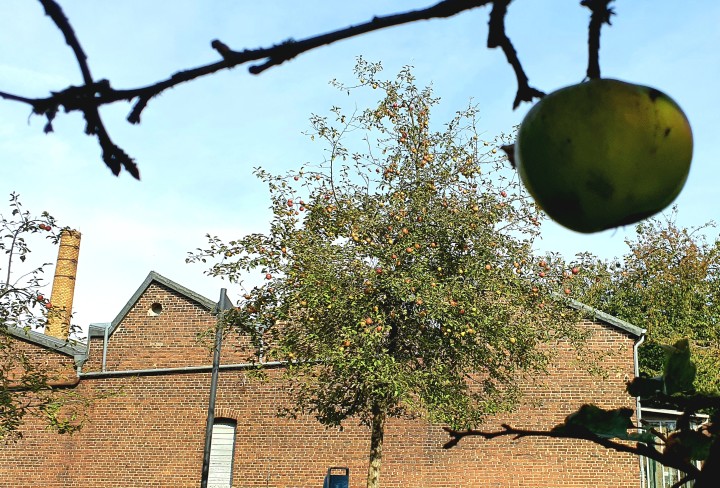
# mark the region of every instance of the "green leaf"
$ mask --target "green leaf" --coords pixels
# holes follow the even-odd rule
[[[688,339],[683,339],[670,346],[662,346],[665,352],[665,360],[663,369],[665,386],[665,393],[671,395],[675,393],[694,391],[694,383],[696,372],[696,366],[690,359],[690,351]]]
[[[635,433],[629,434],[627,430],[636,428],[631,419],[634,410],[627,408],[621,408],[610,410],[606,410],[591,404],[585,404],[577,411],[567,416],[564,423],[552,428],[552,432],[591,433],[604,438],[616,438],[628,440],[634,440],[639,436]]]
[[[662,376],[650,377],[642,375],[640,377],[636,377],[628,384],[627,389],[628,394],[634,397],[650,398],[663,391],[664,387],[664,381]]]
[[[649,431],[645,430],[641,432],[632,432],[628,433],[627,440],[648,444],[655,444],[657,436]]]
[[[708,458],[713,438],[695,430],[683,430],[672,433],[668,438],[664,453],[675,458],[687,461],[692,460],[702,461]]]

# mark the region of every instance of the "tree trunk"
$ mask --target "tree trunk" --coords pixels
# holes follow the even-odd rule
[[[379,488],[380,467],[381,467],[384,433],[386,414],[378,405],[374,405],[372,411],[371,434],[371,440],[368,472],[367,481],[367,488]]]

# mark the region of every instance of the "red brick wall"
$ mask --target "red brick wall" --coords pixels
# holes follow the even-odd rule
[[[216,318],[202,306],[171,290],[157,283],[152,283],[119,324],[108,342],[106,369],[111,371],[135,369],[187,367],[211,364]],[[236,336],[230,336],[223,346],[222,363],[247,362],[251,354],[247,349],[248,341],[238,340]],[[84,372],[100,371],[102,365],[103,337],[93,337],[90,343],[90,356],[83,368]],[[155,302],[162,306],[162,312],[158,315],[148,314]]]
[[[51,434],[38,425],[29,427],[21,441],[0,449],[0,486],[26,487],[198,487],[199,483],[210,380],[209,372],[150,376],[83,379],[75,390],[91,395],[104,388],[118,394],[94,402],[83,430],[72,437]],[[607,452],[585,442],[545,439],[497,440],[465,439],[452,450],[441,449],[448,438],[440,427],[419,421],[391,420],[387,426],[381,486],[391,488],[506,487],[639,487],[638,462],[634,457]],[[271,371],[268,382],[260,382],[241,370],[221,371],[216,416],[236,418],[238,423],[234,465],[234,487],[257,488],[321,487],[326,469],[331,466],[348,466],[351,471],[351,487],[364,487],[369,429],[348,422],[343,431],[325,429],[310,418],[292,420],[276,417],[277,408],[287,400],[279,370]],[[565,345],[558,345],[558,359],[548,376],[526,386],[526,404],[516,413],[486,420],[487,429],[494,430],[504,421],[518,427],[550,428],[586,401],[607,407],[634,406],[624,392],[624,380],[632,374],[632,338],[604,325],[586,321],[583,326],[593,331],[590,350],[580,355]],[[196,331],[213,327],[215,319],[200,307],[154,284],[130,311],[109,341],[108,362],[109,370],[210,365],[209,349],[196,341]],[[103,340],[93,339],[91,367],[84,370],[98,370]],[[246,354],[224,346],[223,363],[242,362]],[[602,362],[608,378],[602,379],[586,370],[594,363]],[[154,301],[163,302],[163,314],[149,318],[146,312]],[[162,342],[164,346],[150,347],[148,342]]]
[[[13,337],[9,335],[3,335],[0,339],[2,342],[2,351],[0,351],[0,356],[16,357],[23,356],[32,364],[47,375],[49,381],[64,381],[68,379],[74,379],[76,376],[76,370],[73,357],[65,354],[61,354],[39,346],[31,342]],[[25,370],[21,368],[16,371],[21,375]],[[14,378],[15,374],[11,371],[8,378]],[[4,365],[8,364],[3,360]]]

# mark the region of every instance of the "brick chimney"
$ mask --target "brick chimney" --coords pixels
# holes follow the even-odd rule
[[[77,230],[66,230],[61,231],[58,254],[51,295],[52,308],[49,313],[45,334],[63,340],[68,339],[74,293],[81,235]]]

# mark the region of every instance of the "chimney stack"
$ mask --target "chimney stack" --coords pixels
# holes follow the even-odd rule
[[[45,330],[45,334],[62,340],[68,340],[75,285],[81,235],[79,231],[66,229],[61,232],[58,253],[50,301],[53,306],[48,315],[48,320]]]

